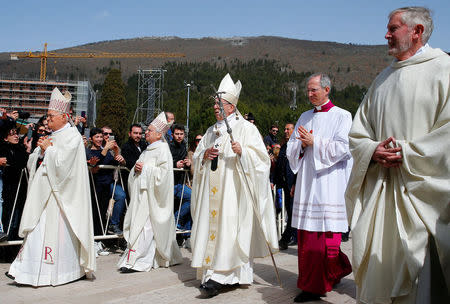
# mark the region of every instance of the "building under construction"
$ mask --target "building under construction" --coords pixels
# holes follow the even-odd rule
[[[30,122],[35,122],[43,115],[47,113],[49,102],[52,91],[56,86],[62,92],[68,90],[72,95],[73,115],[80,115],[84,110],[89,126],[92,126],[95,121],[96,115],[96,95],[89,81],[50,81],[0,79],[0,107],[4,108],[8,111],[17,110],[24,112],[30,113]]]

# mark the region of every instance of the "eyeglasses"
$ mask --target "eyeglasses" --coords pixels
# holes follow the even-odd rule
[[[104,132],[103,132],[104,137],[105,136],[110,135],[110,136],[114,134],[111,132],[112,133]]]
[[[13,130],[14,131],[10,131],[8,134],[9,136],[13,136],[18,135],[17,131]]]
[[[45,129],[39,129],[38,128],[37,133],[45,133]]]
[[[277,133],[279,131],[274,129],[273,128],[272,132]]]
[[[65,114],[60,113],[62,114],[47,114],[47,118],[52,118],[56,116],[63,115]]]
[[[197,138],[199,139],[195,139],[195,142],[197,142],[201,141],[201,138]]]
[[[232,105],[232,103],[227,102],[223,100],[222,101],[223,106],[230,105]],[[218,105],[219,106],[220,105],[218,101],[216,101],[215,100],[214,105]]]

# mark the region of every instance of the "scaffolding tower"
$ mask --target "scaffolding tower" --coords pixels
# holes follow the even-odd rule
[[[163,94],[164,72],[167,71],[160,68],[158,69],[152,69],[146,70],[138,69],[138,82],[137,105],[133,120],[133,123],[141,123],[147,125],[162,111],[163,105]]]

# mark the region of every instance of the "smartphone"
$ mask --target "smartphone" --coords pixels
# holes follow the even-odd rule
[[[87,138],[85,139],[89,139],[90,135],[90,129],[89,128],[85,128],[84,131],[84,136]]]
[[[110,135],[109,137],[109,141],[114,141],[115,139],[114,135]]]
[[[28,129],[27,136],[28,140],[32,138],[33,132],[33,127],[31,127]]]
[[[86,118],[86,111],[82,111],[81,113],[81,117]]]

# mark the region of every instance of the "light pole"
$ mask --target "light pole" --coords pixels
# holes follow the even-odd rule
[[[188,145],[189,135],[189,111],[190,93],[190,88],[192,84],[193,86],[193,81],[189,81],[191,82],[189,83],[185,81],[184,82],[185,87],[187,87],[187,106],[186,131],[186,137],[187,143]]]
[[[290,89],[293,91],[293,100],[290,106],[290,109],[294,111],[297,109],[296,99],[296,95],[297,87],[295,86]]]

